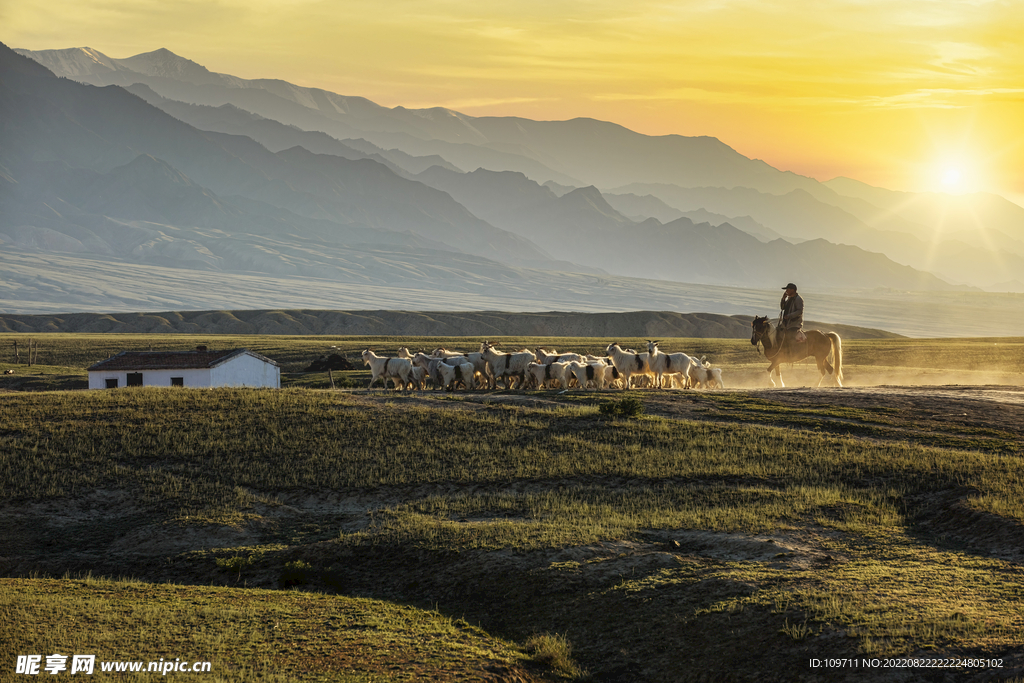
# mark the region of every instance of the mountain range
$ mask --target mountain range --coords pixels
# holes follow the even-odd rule
[[[1024,292],[1024,209],[993,195],[954,197],[896,193],[840,178],[824,184],[747,158],[716,139],[641,135],[615,124],[587,119],[555,122],[506,117],[472,117],[446,109],[410,110],[273,80],[247,80],[216,73],[164,49],[118,60],[88,48],[33,52],[0,46],[0,240],[3,244],[0,313],[28,313],[61,310],[140,310],[132,307],[225,307],[239,299],[210,300],[211,287],[244,286],[253,307],[308,306],[302,291],[391,292],[408,291],[410,310],[535,310],[546,301],[573,310],[652,309],[645,292],[659,292],[667,310],[678,310],[691,291],[704,291],[710,312],[734,314],[735,288],[767,290],[770,304],[779,286],[790,279],[825,296],[884,298],[886,292]],[[150,272],[126,292],[121,273]],[[162,279],[196,283],[188,290],[156,285]],[[84,296],[79,272],[92,273]],[[254,289],[252,279],[273,278]]]

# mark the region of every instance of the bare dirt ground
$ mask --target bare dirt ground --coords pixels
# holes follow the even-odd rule
[[[899,411],[899,422],[913,425],[914,430],[929,429],[941,431],[951,425],[1008,432],[1024,440],[1024,387],[1002,386],[870,386],[835,388],[797,388],[746,390],[742,393],[784,406],[797,407],[838,406],[871,410],[882,408]],[[660,400],[656,397],[651,400],[649,412],[659,411],[670,417],[701,419],[708,414],[699,401],[683,401]]]

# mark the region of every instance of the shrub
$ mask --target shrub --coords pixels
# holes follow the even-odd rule
[[[296,561],[287,562],[279,578],[280,584],[285,587],[307,584],[313,572],[312,566],[302,560],[294,560]]]
[[[599,407],[600,413],[611,417],[638,417],[644,413],[644,405],[640,399],[633,397],[627,397],[617,401],[610,401],[603,404]]]
[[[537,662],[547,666],[556,672],[568,677],[575,678],[586,675],[572,659],[572,645],[564,635],[543,633],[532,636],[525,644],[525,649]]]
[[[238,573],[240,574],[242,570],[251,564],[250,558],[248,558],[238,555],[226,558],[215,558],[215,562],[218,568],[228,571]]]

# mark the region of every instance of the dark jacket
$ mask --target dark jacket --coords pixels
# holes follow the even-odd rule
[[[783,295],[780,305],[783,315],[782,327],[785,329],[801,329],[803,322],[803,314],[804,304],[802,299],[798,293],[793,296],[788,298]]]

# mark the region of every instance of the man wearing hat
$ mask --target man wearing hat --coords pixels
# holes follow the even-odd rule
[[[804,302],[797,292],[797,286],[791,282],[781,289],[785,290],[781,300],[780,307],[782,311],[780,325],[783,335],[783,342],[788,338],[797,342],[802,342],[806,338],[802,331]]]

